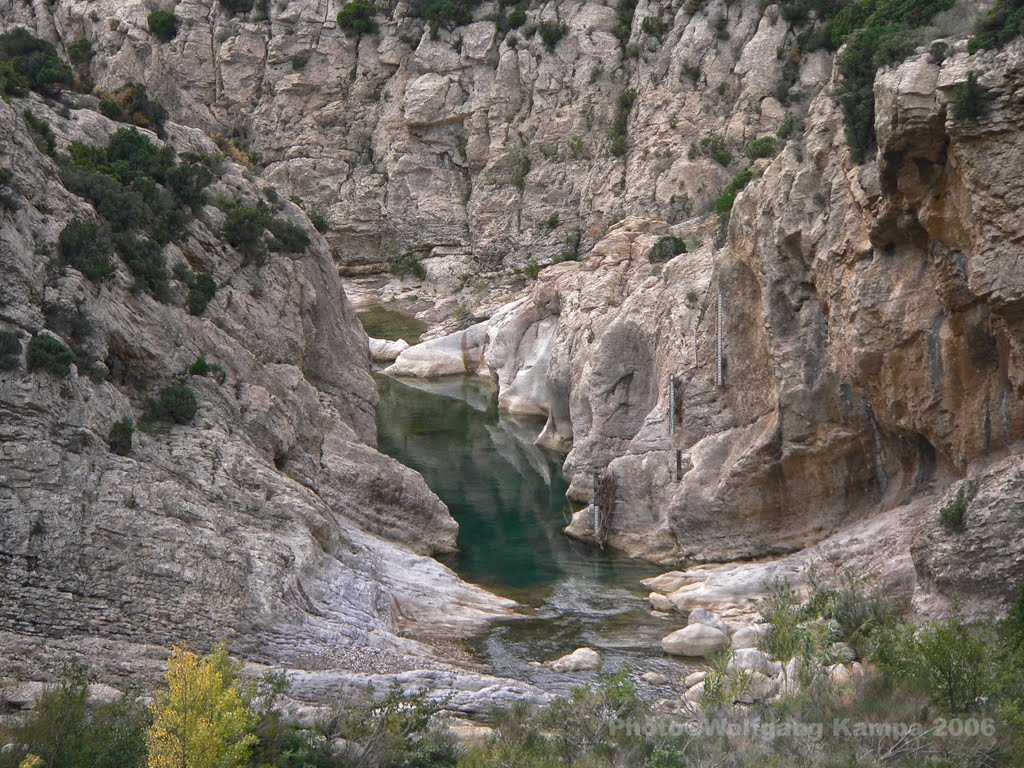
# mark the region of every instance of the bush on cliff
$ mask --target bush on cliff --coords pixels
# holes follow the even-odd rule
[[[198,410],[198,405],[193,390],[187,386],[179,385],[170,385],[162,389],[157,398],[151,398],[147,400],[146,409],[141,421],[147,429],[158,423],[173,424],[188,424],[193,420]]]
[[[969,40],[968,47],[969,53],[973,54],[982,49],[1000,48],[1016,37],[1024,33],[1024,0],[998,0],[995,6],[977,22],[974,32],[974,36]]]
[[[179,18],[171,11],[163,9],[158,9],[153,11],[148,15],[147,20],[148,28],[153,36],[163,43],[169,42],[177,36],[179,28]]]
[[[74,80],[74,74],[70,66],[61,59],[53,45],[33,35],[20,26],[0,35],[0,89],[4,95],[18,96],[28,89],[51,96],[60,90],[72,87]]]
[[[74,361],[73,353],[65,344],[50,335],[40,334],[32,338],[28,346],[26,358],[26,367],[29,372],[40,370],[62,377],[67,376],[70,372],[71,365]]]
[[[19,367],[22,348],[20,336],[16,331],[0,331],[0,370],[13,370]]]
[[[113,274],[117,270],[110,257],[112,246],[109,236],[102,224],[94,220],[78,219],[66,225],[59,235],[59,246],[61,258],[64,263],[80,271],[85,277],[94,282],[100,282]]]
[[[378,25],[375,19],[376,9],[373,4],[362,0],[353,0],[342,7],[338,14],[337,19],[338,26],[350,36],[358,37],[364,34],[371,34],[377,32]]]

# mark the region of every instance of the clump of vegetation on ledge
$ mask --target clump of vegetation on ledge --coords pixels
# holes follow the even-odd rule
[[[373,4],[362,0],[353,0],[342,7],[337,16],[338,27],[351,37],[358,37],[364,34],[371,34],[378,31],[378,25],[376,19],[376,9]]]
[[[29,89],[47,95],[52,95],[62,89],[72,88],[74,81],[74,74],[70,66],[61,59],[51,44],[33,35],[20,26],[0,35],[0,96],[19,96]]]
[[[968,41],[968,51],[972,54],[980,50],[1000,48],[1024,32],[1024,0],[999,0],[991,11],[977,22],[974,32],[974,36]]]
[[[166,43],[174,39],[178,33],[180,22],[177,16],[171,11],[164,9],[158,9],[153,11],[148,15],[147,20],[148,27],[152,35],[161,42]]]

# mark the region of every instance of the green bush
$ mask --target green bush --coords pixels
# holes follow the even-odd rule
[[[619,97],[617,104],[615,118],[611,127],[608,132],[608,137],[610,141],[609,151],[613,156],[618,157],[625,155],[628,149],[628,121],[637,97],[636,89],[626,89]]]
[[[847,47],[837,61],[842,80],[837,96],[844,113],[844,126],[854,161],[863,162],[874,143],[874,79],[879,68],[901,62],[914,50],[919,38],[919,29],[927,25],[936,14],[953,6],[955,0],[879,0],[869,3],[864,0],[839,8],[833,5],[825,15],[829,42],[833,48],[845,43]]]
[[[660,238],[652,248],[648,254],[648,260],[652,263],[663,263],[668,261],[678,255],[686,252],[687,248],[684,239],[674,235],[668,235]]]
[[[170,297],[170,280],[161,246],[152,240],[129,234],[115,234],[114,239],[115,249],[134,275],[137,287],[148,292],[160,301],[167,301]]]
[[[980,50],[988,48],[1000,48],[1016,37],[1024,33],[1024,0],[999,0],[991,10],[977,22],[974,32],[974,36],[968,41],[968,52],[973,54]]]
[[[20,206],[17,200],[14,196],[16,189],[13,172],[6,168],[0,168],[0,206],[8,210],[17,210]]]
[[[78,662],[67,663],[57,684],[47,687],[33,709],[22,717],[13,720],[5,735],[5,752],[1,759],[4,766],[89,766],[93,768],[146,768],[146,749],[145,730],[150,720],[148,709],[132,691],[109,702],[94,703],[89,701],[90,676],[87,669]],[[38,758],[38,762],[32,762],[32,755]]]
[[[558,43],[565,35],[568,31],[568,27],[564,22],[548,19],[539,22],[537,25],[537,30],[546,49],[550,52],[554,51]]]
[[[163,43],[167,43],[174,39],[178,34],[180,22],[177,16],[171,11],[163,9],[158,9],[151,12],[147,18],[148,27],[152,35],[158,40]]]
[[[179,385],[170,385],[161,390],[158,397],[148,399],[143,421],[150,426],[158,422],[174,424],[186,424],[191,422],[197,413],[198,407],[193,390],[187,386]]]
[[[67,45],[67,50],[68,56],[72,64],[79,65],[86,64],[91,61],[95,54],[89,40],[85,38],[80,38]]]
[[[116,454],[122,456],[126,456],[131,452],[134,429],[132,419],[127,417],[115,422],[111,427],[108,436],[108,444],[111,451]]]
[[[217,286],[215,279],[211,275],[204,273],[200,273],[195,278],[187,294],[185,304],[188,312],[193,315],[198,316],[204,313],[209,303],[216,294]]]
[[[45,119],[38,118],[26,108],[22,114],[24,120],[27,128],[40,152],[52,157],[56,157],[56,137],[51,129]]]
[[[274,251],[290,253],[302,253],[310,246],[311,240],[307,231],[302,227],[286,219],[274,216],[267,221],[266,226],[271,235],[270,248]]]
[[[522,8],[517,8],[508,14],[506,21],[506,26],[510,29],[517,29],[521,27],[526,23],[527,19],[526,11]]]
[[[989,110],[991,96],[988,90],[978,82],[977,73],[970,71],[966,82],[957,86],[954,90],[953,106],[952,111],[954,118],[957,122],[965,122],[969,121],[978,124],[980,120]]]
[[[651,35],[660,39],[664,33],[665,29],[665,25],[660,18],[653,16],[648,16],[643,19],[641,26],[641,31],[646,34]]]
[[[312,209],[307,215],[311,223],[316,230],[321,233],[325,233],[329,228],[329,224],[326,218],[322,212],[316,209]]]
[[[311,56],[311,51],[302,51],[291,56],[291,66],[293,71],[301,71],[307,64]]]
[[[406,256],[396,263],[389,267],[389,273],[399,278],[412,277],[422,281],[426,279],[427,273],[424,265],[413,255],[411,254]]]
[[[728,214],[731,210],[736,198],[740,191],[745,188],[754,177],[752,172],[747,168],[736,175],[725,188],[720,196],[716,199],[715,204],[716,211],[719,215]]]
[[[110,119],[153,130],[161,137],[165,136],[163,127],[168,115],[167,111],[158,100],[149,98],[145,85],[138,83],[129,83],[103,97],[100,102],[100,112]]]
[[[522,273],[529,279],[534,280],[538,277],[541,270],[541,267],[536,260],[531,259],[525,266]]]
[[[904,625],[887,631],[878,658],[879,665],[895,678],[915,684],[946,711],[960,714],[970,710],[992,691],[994,651],[991,640],[984,635],[984,628],[968,626],[958,614],[943,622],[935,622],[916,630],[911,626]]]
[[[958,532],[964,529],[964,519],[968,506],[968,501],[965,487],[961,486],[957,493],[957,495],[940,509],[940,522],[945,529],[952,532]]]
[[[111,259],[112,245],[106,229],[98,221],[77,219],[71,222],[63,229],[59,236],[59,245],[61,257],[64,263],[76,269],[93,282],[99,282],[114,274],[116,268]]]
[[[19,333],[12,331],[0,331],[0,370],[13,370],[19,367],[22,349],[22,345]]]
[[[252,261],[262,264],[266,256],[266,246],[262,235],[271,217],[265,205],[248,206],[237,201],[229,208],[223,228],[223,235],[226,241],[238,250],[244,256],[243,265]]]
[[[219,384],[223,384],[226,379],[226,373],[220,365],[208,363],[205,356],[199,356],[196,360],[190,367],[188,371],[189,375],[214,378]]]
[[[64,88],[70,88],[74,81],[74,74],[70,67],[60,59],[55,48],[49,43],[36,37],[24,28],[17,27],[0,35],[0,64],[4,65],[0,71],[0,82],[3,86],[3,93],[9,95],[21,95],[27,88],[50,96]]]
[[[338,26],[350,36],[358,37],[364,34],[371,34],[378,31],[378,25],[375,19],[377,10],[373,4],[362,0],[353,0],[342,7],[337,17]]]
[[[753,160],[764,158],[773,158],[778,152],[778,144],[774,136],[764,136],[753,140],[746,146],[745,153],[748,159]]]
[[[616,23],[612,31],[624,47],[631,35],[633,21],[638,0],[619,0],[616,9]]]
[[[713,134],[703,138],[698,142],[690,147],[688,154],[689,160],[694,160],[700,157],[707,157],[713,159],[725,168],[732,162],[732,153],[723,137],[717,134]]]
[[[32,338],[28,345],[26,360],[26,367],[29,372],[40,370],[62,377],[69,374],[74,357],[70,349],[58,339],[46,334],[40,334]]]

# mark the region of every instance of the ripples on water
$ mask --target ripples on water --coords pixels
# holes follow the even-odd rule
[[[584,645],[600,650],[607,670],[629,663],[639,672],[655,669],[668,675],[675,684],[688,669],[660,652],[660,639],[680,623],[652,616],[640,580],[661,571],[655,566],[615,557],[570,539],[562,531],[570,516],[561,464],[563,457],[532,444],[543,423],[510,419],[497,414],[496,392],[483,381],[458,377],[431,381],[395,379],[377,374],[380,402],[377,413],[379,449],[421,473],[460,524],[459,553],[446,561],[462,578],[519,601],[526,617],[496,624],[478,641],[475,650],[495,673],[524,679],[558,690],[592,677],[586,674],[559,675],[529,662],[549,661]]]

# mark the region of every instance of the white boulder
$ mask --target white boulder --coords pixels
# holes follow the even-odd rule
[[[728,636],[725,632],[705,624],[695,623],[674,632],[662,639],[662,648],[667,653],[675,655],[699,657],[707,657],[728,648],[730,643]]]

